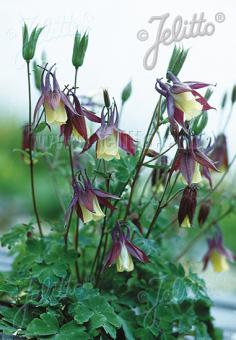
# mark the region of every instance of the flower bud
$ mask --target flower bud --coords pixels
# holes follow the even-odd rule
[[[209,200],[205,201],[203,201],[200,206],[199,214],[198,215],[198,219],[199,225],[203,225],[207,219],[209,214],[210,210],[211,201]]]
[[[36,47],[39,36],[44,28],[44,27],[39,28],[36,26],[33,30],[30,36],[29,38],[29,36],[28,29],[26,24],[24,24],[23,29],[23,40],[22,55],[24,60],[28,62],[34,57]]]
[[[178,217],[178,219],[180,227],[191,227],[196,207],[197,201],[197,189],[196,185],[190,185],[192,186],[187,186],[184,190],[181,200],[179,208]]]
[[[77,69],[83,65],[84,59],[88,44],[88,34],[86,33],[84,33],[82,37],[78,30],[75,35],[74,42],[73,53],[72,58],[72,62],[73,66]]]

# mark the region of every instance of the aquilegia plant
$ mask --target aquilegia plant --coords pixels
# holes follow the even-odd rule
[[[28,224],[18,224],[1,238],[2,245],[8,247],[14,256],[14,260],[11,271],[1,275],[0,286],[1,297],[0,316],[0,326],[3,333],[17,335],[23,338],[38,339],[76,340],[81,339],[179,339],[187,336],[197,339],[221,339],[221,331],[215,328],[210,312],[212,303],[207,295],[204,282],[184,260],[194,244],[198,243],[201,255],[195,262],[199,262],[198,271],[209,267],[218,272],[229,270],[229,263],[235,260],[233,253],[224,246],[220,222],[234,210],[234,200],[227,200],[222,204],[215,204],[223,194],[220,186],[232,163],[228,162],[226,137],[223,130],[217,137],[209,139],[204,130],[207,124],[208,115],[215,115],[211,96],[214,86],[200,81],[183,81],[177,78],[189,51],[175,47],[168,66],[165,82],[159,69],[158,77],[149,88],[156,94],[157,102],[143,141],[139,141],[135,134],[124,131],[120,123],[121,112],[132,93],[131,82],[126,86],[121,95],[121,100],[112,98],[105,88],[100,100],[82,95],[78,89],[80,72],[85,62],[88,44],[88,34],[76,32],[72,57],[75,79],[73,84],[61,85],[59,76],[64,70],[56,70],[56,65],[32,63],[42,28],[35,28],[29,37],[27,25],[23,26],[23,57],[26,63],[26,73],[28,82],[29,118],[23,127],[21,157],[29,171],[34,217]],[[45,160],[52,173],[44,180],[48,183],[53,178],[62,210],[52,221],[45,221],[38,207],[37,182],[35,175],[38,165]],[[32,102],[32,77],[33,73],[40,94],[36,103]]]

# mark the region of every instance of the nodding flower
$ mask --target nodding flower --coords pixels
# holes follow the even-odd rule
[[[168,71],[168,78],[171,80],[172,84],[162,82],[162,79],[157,79],[155,89],[156,87],[157,92],[166,97],[167,108],[167,112],[171,126],[175,126],[176,122],[185,129],[184,121],[189,121],[194,118],[198,116],[201,112],[206,110],[213,109],[208,103],[206,99],[196,90],[202,88],[212,85],[206,83],[193,81],[181,82],[175,75]]]
[[[22,150],[24,150],[24,155],[23,153],[22,158],[26,164],[30,164],[30,155],[29,153],[31,147],[32,152],[32,156],[34,156],[34,152],[33,151],[35,148],[36,139],[35,138],[35,133],[33,132],[33,128],[31,131],[29,124],[25,124],[23,127],[22,138]],[[38,160],[33,157],[33,161],[32,159],[33,164],[37,163]],[[30,135],[31,133],[31,137]]]
[[[195,211],[197,202],[197,189],[196,185],[190,185],[192,186],[188,186],[184,189],[179,208],[178,215],[179,226],[181,227],[185,227],[189,228],[191,227]]]
[[[235,261],[235,257],[233,253],[228,249],[224,247],[223,242],[223,236],[220,230],[216,230],[214,237],[207,240],[208,244],[208,250],[204,257],[203,258],[203,269],[204,271],[207,267],[209,262],[210,261],[215,272],[223,272],[228,270],[229,266],[228,261],[233,262]]]
[[[184,182],[190,185],[193,183],[199,183],[202,179],[200,170],[200,166],[206,169],[204,170],[206,171],[210,169],[218,171],[214,163],[200,148],[198,139],[195,137],[180,136],[179,139],[179,143],[177,151],[171,168],[169,173],[172,173],[179,170],[184,178]]]
[[[118,128],[119,120],[119,116],[116,105],[114,102],[112,109],[106,116],[103,109],[101,116],[101,125],[99,129],[89,138],[84,147],[82,151],[83,153],[87,150],[96,142],[96,157],[99,159],[103,159],[107,161],[114,159],[120,159],[119,148],[123,149],[125,151],[129,154],[134,155],[136,151],[136,145],[134,139],[128,134],[124,132]]]
[[[77,96],[73,93],[71,93],[74,103],[74,109],[73,111],[70,107],[66,107],[67,119],[65,123],[61,125],[61,133],[64,137],[64,142],[66,146],[70,140],[72,133],[76,138],[81,139],[87,141],[88,137],[88,133],[87,129],[86,120],[87,119],[93,122],[99,123],[101,122],[101,118],[97,116],[93,112],[88,110],[80,104],[80,102]]]
[[[62,124],[67,121],[67,117],[66,108],[68,108],[72,111],[74,111],[73,105],[63,91],[61,91],[56,77],[55,70],[52,74],[53,65],[48,71],[44,70],[42,74],[41,83],[41,95],[36,105],[34,112],[34,119],[42,105],[44,108],[47,121],[50,124],[55,123]],[[46,71],[46,76],[45,74]]]
[[[91,221],[97,221],[105,217],[105,215],[101,209],[100,205],[105,206],[113,211],[114,207],[109,201],[109,199],[119,199],[119,197],[103,191],[99,189],[94,188],[88,178],[84,179],[83,177],[82,181],[76,181],[74,178],[72,185],[73,185],[74,193],[73,197],[67,210],[66,217],[66,221],[68,218],[68,214],[75,210],[78,216],[85,224]]]
[[[134,268],[132,257],[134,257],[140,261],[140,262],[145,263],[149,262],[148,258],[142,250],[133,244],[130,240],[130,231],[127,225],[123,222],[117,222],[112,232],[112,240],[113,242],[112,247],[107,256],[104,263],[104,267],[111,267],[115,263],[118,272],[122,272],[126,271],[129,272],[133,270]],[[123,231],[122,226],[126,227],[126,233]]]
[[[221,171],[225,171],[227,170],[229,165],[228,163],[228,159],[227,142],[226,137],[223,133],[218,135],[212,147],[210,154],[211,159],[216,162],[217,166],[217,168]]]

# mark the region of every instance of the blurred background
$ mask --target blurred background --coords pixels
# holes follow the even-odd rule
[[[28,221],[31,214],[30,188],[28,182],[28,167],[14,149],[21,148],[21,127],[27,119],[27,93],[26,68],[21,56],[21,31],[24,21],[31,28],[38,24],[45,27],[39,42],[35,57],[40,64],[42,54],[46,52],[47,61],[51,64],[57,63],[57,75],[61,85],[73,84],[74,72],[71,61],[74,34],[76,30],[89,32],[89,43],[84,65],[78,74],[79,94],[96,95],[99,99],[103,88],[107,88],[112,96],[119,102],[122,89],[132,79],[132,96],[124,108],[121,124],[122,128],[132,133],[136,139],[142,140],[157,99],[157,94],[154,87],[156,77],[164,77],[168,63],[174,44],[167,46],[161,45],[156,65],[152,70],[147,71],[143,65],[143,59],[146,52],[154,43],[157,32],[157,24],[148,22],[151,17],[169,13],[165,28],[171,27],[175,17],[180,14],[184,20],[191,20],[194,13],[199,14],[203,12],[207,22],[214,23],[215,31],[213,35],[197,37],[180,41],[185,48],[190,48],[189,55],[179,77],[183,80],[197,80],[216,84],[210,103],[217,109],[209,111],[209,121],[206,133],[213,137],[221,132],[231,107],[229,101],[224,110],[220,110],[222,98],[226,91],[230,95],[236,81],[235,64],[236,45],[235,34],[235,26],[236,4],[234,0],[207,2],[203,0],[192,2],[186,0],[159,2],[154,0],[142,1],[121,0],[117,1],[105,0],[96,1],[88,0],[69,0],[65,3],[41,0],[40,2],[8,0],[1,3],[0,19],[1,67],[0,154],[0,221],[1,231],[23,221]],[[56,222],[62,206],[67,203],[68,189],[59,182],[55,183],[55,178],[50,175],[50,164],[41,162],[37,165],[36,178],[38,187],[39,209],[43,218]],[[209,270],[203,275],[207,282],[210,294],[231,302],[235,294],[236,281],[235,270],[220,274],[220,280]],[[226,245],[236,252],[236,215],[231,215],[222,222]],[[225,130],[228,142],[229,160],[234,157],[236,141],[236,107],[232,112],[231,119]],[[222,190],[235,193],[235,167],[234,165]],[[138,32],[143,29],[149,32],[149,38],[145,41],[140,41],[137,37]],[[236,321],[236,302],[230,313],[230,319]],[[223,13],[224,21],[216,22],[216,13]],[[33,105],[35,105],[39,92],[33,88]],[[58,190],[64,195],[62,203],[58,197]],[[59,148],[58,154],[63,153],[63,149]],[[223,313],[219,319],[224,320]]]

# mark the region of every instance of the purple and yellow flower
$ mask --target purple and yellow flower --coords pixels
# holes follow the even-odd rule
[[[101,117],[101,125],[99,129],[89,138],[84,147],[82,151],[83,153],[87,150],[96,142],[96,155],[97,159],[103,159],[107,161],[114,159],[120,159],[119,148],[123,149],[125,151],[129,154],[134,155],[136,151],[136,145],[134,139],[128,134],[124,132],[118,128],[119,121],[119,117],[116,105],[114,103],[111,113],[107,118],[103,110]]]
[[[74,179],[72,184],[74,190],[74,194],[67,211],[66,218],[67,220],[68,215],[71,211],[75,210],[80,219],[86,224],[92,221],[97,221],[105,217],[105,215],[102,210],[100,205],[104,206],[112,210],[115,208],[109,201],[109,199],[119,199],[119,197],[103,191],[99,189],[94,188],[91,183],[88,179],[84,179],[81,181],[77,181]]]
[[[223,272],[228,270],[229,266],[228,261],[233,262],[235,261],[235,257],[233,253],[228,249],[224,247],[223,242],[223,238],[222,234],[219,230],[215,233],[214,237],[207,240],[208,244],[208,250],[204,257],[203,258],[203,269],[204,271],[207,267],[209,262],[210,261],[215,272]]]
[[[193,183],[197,183],[201,182],[202,176],[201,178],[200,166],[205,168],[206,170],[210,169],[218,171],[214,163],[200,148],[198,141],[196,137],[191,137],[181,136],[179,139],[179,143],[178,148],[171,168],[170,173],[172,173],[179,170],[183,176],[184,182],[190,185]]]
[[[65,123],[61,125],[61,133],[64,137],[64,141],[65,145],[67,145],[70,139],[72,134],[78,139],[82,139],[86,141],[88,140],[88,130],[86,122],[86,118],[87,119],[93,122],[99,123],[101,122],[101,118],[97,116],[93,112],[88,110],[80,104],[80,102],[77,96],[72,93],[74,104],[74,110],[70,110],[72,109],[70,107],[66,107],[67,119],[66,123]]]
[[[117,222],[115,227],[112,232],[112,238],[113,244],[111,249],[107,256],[107,257],[104,263],[104,267],[111,267],[115,263],[118,272],[122,272],[126,271],[129,272],[133,270],[134,268],[132,257],[134,257],[140,261],[140,262],[145,263],[149,262],[148,258],[142,250],[133,244],[130,240],[130,233],[129,228],[125,225],[127,229],[126,233],[121,229],[121,225],[125,223]]]
[[[181,227],[190,228],[192,224],[193,219],[197,203],[197,189],[196,185],[190,185],[192,186],[188,186],[184,189],[179,208],[178,215],[179,226]]]
[[[211,149],[210,154],[211,159],[217,164],[217,168],[221,171],[226,171],[228,168],[228,159],[227,142],[226,137],[223,133],[218,135]]]
[[[25,124],[23,128],[22,139],[22,149],[24,152],[24,154],[22,154],[22,158],[26,164],[30,164],[30,153],[29,155],[30,148],[31,146],[32,153],[32,157],[34,152],[33,150],[35,149],[36,138],[35,140],[35,133],[30,129],[29,124]],[[37,163],[38,160],[33,157],[33,164]],[[31,133],[31,137],[30,135]]]
[[[198,116],[201,112],[214,108],[209,105],[207,101],[197,90],[212,85],[207,83],[192,81],[182,82],[174,75],[170,72],[168,72],[168,78],[171,80],[172,84],[164,83],[161,79],[157,79],[155,89],[161,94],[166,97],[167,107],[167,113],[169,118],[170,124],[174,126],[176,122],[181,126],[185,128],[184,122],[189,121],[194,118]]]
[[[41,85],[41,95],[36,105],[34,113],[35,118],[41,106],[45,107],[44,108],[47,121],[50,124],[54,123],[63,124],[67,122],[67,117],[66,108],[68,108],[72,111],[74,111],[73,105],[63,91],[61,91],[59,85],[57,81],[55,71],[53,74],[51,69],[55,66],[52,66],[47,72],[45,70],[42,74]],[[46,72],[46,76],[44,76],[45,72]]]

